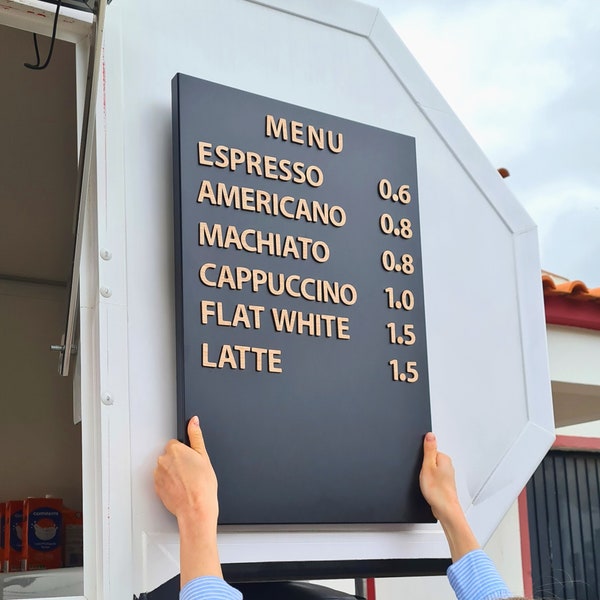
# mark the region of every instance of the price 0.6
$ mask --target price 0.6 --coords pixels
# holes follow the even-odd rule
[[[400,202],[403,204],[409,204],[411,200],[411,197],[408,185],[403,185],[394,190],[389,180],[385,179],[380,179],[378,186],[378,192],[380,197],[384,200],[391,200],[394,202]]]
[[[419,376],[416,368],[417,364],[416,361],[409,361],[404,364],[404,369],[401,370],[398,360],[392,358],[388,363],[392,368],[392,377],[394,381],[413,383],[417,381]]]
[[[387,271],[392,272],[394,271],[403,273],[409,275],[414,273],[413,257],[409,254],[402,254],[398,262],[392,251],[387,250],[382,253],[381,260],[383,268]]]
[[[381,230],[385,235],[393,235],[396,237],[401,237],[404,239],[408,239],[412,238],[413,234],[411,227],[411,222],[409,219],[405,218],[400,219],[396,225],[393,219],[389,214],[382,214],[379,221]]]

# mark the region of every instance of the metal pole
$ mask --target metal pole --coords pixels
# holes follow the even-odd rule
[[[66,321],[64,338],[61,344],[65,349],[62,353],[59,369],[61,375],[68,376],[78,314],[79,294],[80,265],[85,214],[90,176],[92,152],[92,145],[94,140],[97,94],[102,48],[104,22],[107,0],[98,0],[95,21],[95,29],[90,50],[82,130],[77,191],[78,210],[69,294],[69,303]]]
[[[363,600],[367,600],[367,579],[363,578],[355,578],[355,595],[357,599]]]

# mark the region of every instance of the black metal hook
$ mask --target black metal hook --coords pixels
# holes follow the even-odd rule
[[[43,65],[41,64],[38,44],[37,35],[36,33],[33,34],[35,53],[36,51],[36,64],[24,63],[24,67],[34,70],[42,70],[46,68],[50,62],[53,52],[56,35],[59,12],[62,4],[62,0],[57,0],[57,6],[54,19],[50,48],[46,59]]]

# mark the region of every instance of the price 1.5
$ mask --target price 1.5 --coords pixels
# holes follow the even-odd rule
[[[409,361],[405,363],[402,370],[397,359],[391,359],[388,363],[392,368],[392,377],[394,381],[413,383],[417,381],[419,376],[417,369],[416,370],[417,362],[415,361]]]
[[[402,334],[398,336],[396,329],[396,323],[391,322],[386,325],[388,329],[390,334],[390,344],[397,344],[409,346],[415,344],[416,338],[414,331],[414,324],[406,324],[402,325]]]

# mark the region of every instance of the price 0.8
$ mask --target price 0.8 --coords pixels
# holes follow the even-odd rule
[[[400,219],[396,225],[393,219],[389,214],[382,214],[380,218],[380,227],[382,232],[387,235],[393,235],[396,237],[401,237],[404,239],[408,239],[412,238],[413,234],[411,227],[411,222],[409,219],[405,218]]]
[[[417,381],[419,376],[416,368],[417,364],[416,361],[409,361],[405,363],[403,371],[401,369],[398,360],[392,358],[388,363],[392,368],[392,377],[394,381],[413,383]]]
[[[385,179],[380,179],[378,186],[378,192],[380,197],[384,200],[391,200],[394,202],[399,202],[403,204],[409,204],[411,200],[411,196],[408,185],[402,185],[396,190],[394,190],[389,180]]]
[[[383,268],[387,271],[392,272],[401,272],[407,275],[414,273],[413,257],[409,254],[405,254],[401,255],[400,260],[397,262],[396,258],[392,252],[387,250],[382,253],[381,260]]]

